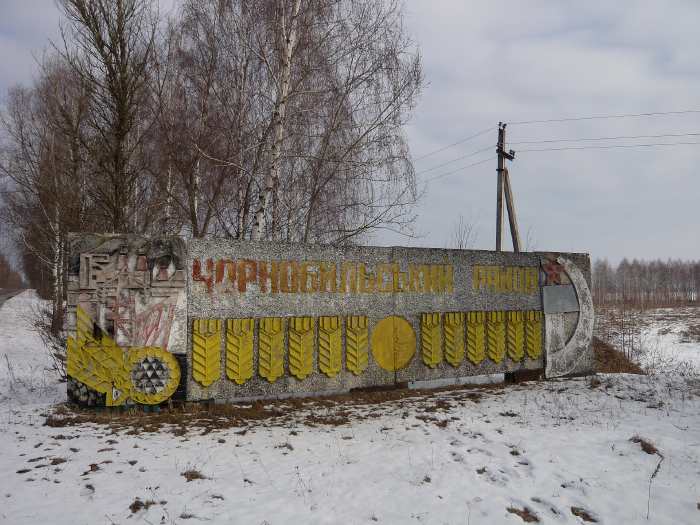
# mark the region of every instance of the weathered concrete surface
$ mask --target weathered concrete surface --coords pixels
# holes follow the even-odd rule
[[[590,346],[590,261],[586,254],[524,253],[391,247],[350,247],[244,242],[221,239],[146,239],[129,235],[89,235],[74,236],[69,269],[69,321],[73,327],[74,363],[101,360],[100,334],[107,335],[100,378],[78,374],[108,396],[116,384],[125,385],[124,370],[109,364],[110,344],[132,352],[146,346],[181,355],[180,367],[188,399],[221,401],[344,391],[356,388],[420,381],[452,380],[461,377],[546,368],[549,377],[590,371],[593,363]],[[542,289],[545,285],[553,296],[549,313],[543,306]],[[82,331],[76,328],[76,311],[82,312]]]
[[[157,346],[176,354],[185,354],[187,343],[185,278],[186,248],[184,240],[178,237],[150,239],[134,235],[108,234],[73,234],[70,239],[68,274],[68,323],[70,332],[74,332],[76,324],[76,308],[81,307],[106,335],[113,339],[118,346],[125,347]]]
[[[579,306],[578,299],[573,285],[556,285],[554,286],[542,286],[543,305],[543,309],[546,314],[553,313],[558,313],[579,312]]]
[[[175,356],[181,355],[183,364],[187,345],[186,291],[185,282],[185,243],[180,237],[148,239],[134,235],[106,234],[75,234],[70,237],[68,272],[67,322],[68,326],[67,351],[68,397],[78,403],[89,404],[91,400],[113,406],[133,403],[156,404],[163,402],[179,391],[182,366]]]
[[[588,280],[579,267],[566,257],[560,255],[556,261],[562,265],[571,282],[576,293],[579,309],[578,314],[572,313],[545,313],[546,351],[546,377],[558,377],[568,375],[590,373],[593,369],[593,357],[591,348],[594,320],[593,302]],[[571,327],[572,321],[576,322],[572,334]]]
[[[314,352],[313,373],[302,381],[288,374],[289,364],[286,352],[284,366],[285,374],[273,383],[258,377],[258,352],[254,354],[253,377],[241,385],[225,378],[225,347],[221,357],[221,379],[206,388],[188,375],[188,397],[192,399],[233,399],[242,397],[271,396],[290,393],[334,391],[402,382],[451,378],[529,369],[544,368],[544,356],[533,359],[526,357],[517,362],[506,356],[499,364],[487,358],[477,366],[464,358],[457,367],[448,364],[444,358],[434,367],[426,366],[421,357],[421,313],[475,312],[542,311],[540,261],[542,254],[432,249],[354,247],[342,249],[326,246],[306,246],[278,243],[254,243],[212,239],[189,241],[188,258],[188,327],[196,319],[227,319],[281,317],[368,316],[370,340],[377,323],[390,316],[400,316],[411,324],[417,341],[415,354],[407,367],[394,371],[385,370],[378,365],[370,352],[368,367],[361,375],[354,375],[345,370],[345,355],[341,373],[331,379],[319,373],[318,352]],[[334,262],[339,266],[344,262],[364,263],[371,272],[381,265],[400,264],[400,271],[406,271],[409,265],[450,265],[454,270],[454,288],[452,293],[381,292],[357,293],[272,293],[262,290],[255,284],[248,283],[245,293],[240,293],[224,274],[217,285],[216,263],[223,260],[240,261],[321,261]],[[537,273],[536,290],[532,293],[497,290],[488,286],[474,289],[474,267],[530,268]],[[589,272],[587,255],[573,254],[569,256]],[[188,354],[188,369],[192,364],[191,345]],[[256,328],[254,346],[258,348],[258,332]],[[343,351],[347,344],[343,338]],[[208,260],[212,261],[208,272]],[[193,267],[199,265],[199,273]]]

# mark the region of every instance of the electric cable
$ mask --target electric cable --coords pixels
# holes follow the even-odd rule
[[[497,148],[495,145],[490,145],[486,147],[475,151],[470,153],[453,159],[432,167],[421,171],[416,174],[419,175],[430,172],[458,161],[467,158],[471,157],[488,150]]]
[[[563,118],[538,120],[520,121],[508,122],[509,125],[520,125],[546,123],[552,123],[576,121],[603,119],[615,119],[641,117],[663,116],[685,114],[695,114],[700,113],[700,109],[688,109],[686,110],[659,112],[654,112],[630,114],[622,114],[600,115]]]
[[[413,159],[415,163],[416,162],[457,145],[462,144],[487,133],[498,128],[494,126],[483,130],[476,133],[458,141],[437,149],[429,152]]]
[[[539,144],[565,142],[582,142],[595,141],[612,140],[635,139],[663,138],[670,137],[700,136],[700,132],[694,132],[690,133],[672,133],[653,135],[618,136],[603,137],[583,138],[555,139],[523,141],[513,141],[509,142],[509,145],[518,144]]]
[[[468,168],[482,164],[491,161],[495,160],[498,156],[494,156],[471,164],[469,164],[461,167],[451,171],[438,175],[432,177],[426,180],[426,182],[429,182],[440,179],[458,172]]]
[[[646,143],[642,144],[620,145],[583,146],[573,146],[557,148],[527,149],[518,150],[518,153],[531,152],[565,151],[570,150],[610,149],[646,147],[668,146],[691,145],[700,145],[700,142],[676,142],[674,143]]]

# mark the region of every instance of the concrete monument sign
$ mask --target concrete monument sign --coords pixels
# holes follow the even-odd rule
[[[355,388],[543,368],[549,378],[592,371],[591,341],[593,324],[589,257],[583,254],[525,253],[409,248],[347,247],[235,241],[224,239],[144,239],[131,236],[74,236],[69,294],[72,334],[68,341],[69,394],[78,402],[117,405],[128,403],[158,404],[173,396],[191,400],[232,400],[244,398],[345,391]]]

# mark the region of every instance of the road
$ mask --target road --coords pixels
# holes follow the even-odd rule
[[[0,306],[1,308],[4,303],[4,302],[25,290],[16,290],[0,289]]]

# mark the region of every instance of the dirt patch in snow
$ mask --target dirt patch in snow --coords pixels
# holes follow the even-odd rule
[[[243,435],[251,425],[291,426],[300,423],[309,426],[325,425],[342,426],[357,420],[374,418],[380,415],[379,408],[400,408],[417,404],[426,412],[445,412],[454,404],[479,403],[484,394],[497,395],[503,392],[503,384],[467,385],[428,390],[413,390],[407,389],[360,391],[333,396],[276,400],[263,400],[242,404],[187,403],[162,405],[158,412],[145,412],[138,408],[87,409],[68,404],[59,405],[47,416],[44,425],[51,427],[70,427],[88,424],[97,424],[109,427],[113,432],[124,431],[130,435],[166,430],[176,435],[183,435],[191,429],[201,429],[203,434],[222,429],[239,428]],[[444,399],[446,392],[450,398],[449,402]],[[445,426],[446,422],[439,420],[440,426]]]
[[[640,367],[625,357],[622,353],[618,351],[611,345],[595,337],[593,339],[593,346],[596,369],[597,372],[604,373],[621,373],[642,374],[644,373]]]

